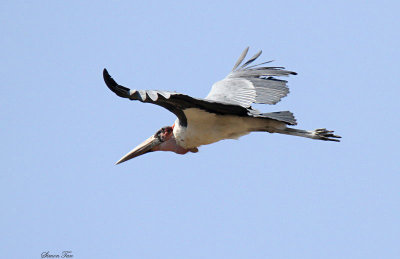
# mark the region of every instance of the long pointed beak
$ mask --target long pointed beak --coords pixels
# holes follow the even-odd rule
[[[152,136],[146,140],[142,143],[136,147],[128,153],[118,161],[117,160],[116,165],[124,162],[131,159],[149,152],[152,152],[152,148],[161,144],[160,140],[156,137]]]

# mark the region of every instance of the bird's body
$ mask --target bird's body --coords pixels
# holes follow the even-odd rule
[[[117,164],[151,151],[172,151],[179,154],[185,154],[189,152],[197,152],[199,146],[211,144],[224,139],[235,139],[255,131],[286,134],[321,140],[338,141],[340,137],[325,129],[319,129],[312,131],[301,130],[287,127],[289,125],[297,125],[296,120],[291,112],[287,111],[262,113],[252,108],[251,104],[255,103],[266,104],[275,104],[288,94],[287,81],[275,78],[281,76],[295,75],[295,72],[285,70],[281,67],[265,67],[259,66],[271,62],[248,66],[261,55],[261,50],[241,66],[239,67],[247,54],[248,48],[246,48],[235,65],[231,73],[224,79],[215,83],[205,99],[201,99],[178,93],[154,90],[132,90],[116,83],[104,68],[103,74],[105,82],[110,89],[119,96],[133,100],[138,100],[142,102],[155,104],[163,107],[174,113],[178,117],[172,127],[164,127],[117,162]]]
[[[262,118],[248,117],[232,115],[221,115],[212,113],[196,108],[190,108],[183,111],[188,121],[187,127],[181,126],[178,119],[175,121],[173,133],[178,144],[183,147],[188,149],[214,143],[224,139],[237,139],[240,137],[255,131],[267,131],[274,132],[274,129],[285,129],[285,123],[267,118]]]

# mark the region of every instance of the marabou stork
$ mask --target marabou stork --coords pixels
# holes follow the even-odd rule
[[[103,72],[104,80],[109,89],[119,96],[133,100],[138,100],[142,102],[155,104],[166,108],[178,117],[172,126],[167,126],[162,128],[119,160],[117,164],[152,151],[172,151],[178,154],[185,154],[189,152],[198,152],[198,147],[216,142],[225,139],[235,139],[255,131],[286,134],[320,140],[339,142],[340,137],[325,129],[318,129],[311,131],[290,128],[286,125],[296,125],[296,119],[290,111],[285,111],[262,113],[252,108],[251,103],[266,104],[275,104],[289,93],[286,81],[274,77],[297,75],[295,72],[284,70],[284,67],[267,67],[262,65],[272,62],[270,61],[255,65],[248,66],[261,55],[261,50],[242,65],[240,65],[245,58],[249,48],[247,47],[240,56],[233,68],[226,78],[215,83],[205,99],[195,98],[181,93],[155,90],[132,90],[120,85],[111,77],[105,68]]]

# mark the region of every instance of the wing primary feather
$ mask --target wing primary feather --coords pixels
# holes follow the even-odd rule
[[[249,48],[248,46],[242,53],[234,66],[232,70],[233,71],[239,66],[246,56],[248,52]]]
[[[111,77],[106,69],[104,69],[103,72],[103,77],[106,84],[109,89],[116,94],[121,97],[129,98],[130,94],[130,89],[123,86],[117,84],[115,80]]]
[[[240,68],[244,68],[245,67],[257,59],[262,53],[261,49],[259,52],[258,52],[251,58],[240,67]]]
[[[248,69],[262,65],[270,63],[275,61],[276,60],[271,60],[269,61],[268,61],[258,64],[250,66],[249,66],[245,69]]]

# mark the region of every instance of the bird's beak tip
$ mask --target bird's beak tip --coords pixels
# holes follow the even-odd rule
[[[115,163],[115,165],[117,165],[122,163],[126,161],[136,157],[152,151],[152,148],[160,144],[159,140],[153,136],[152,136],[146,140],[131,151]]]
[[[117,165],[121,163],[123,162],[120,161],[118,161],[114,164]]]
[[[133,156],[128,156],[132,154],[131,152],[129,153],[116,162],[115,165],[117,165],[127,161],[127,160],[131,160],[129,159],[134,158],[134,156],[132,157]]]

